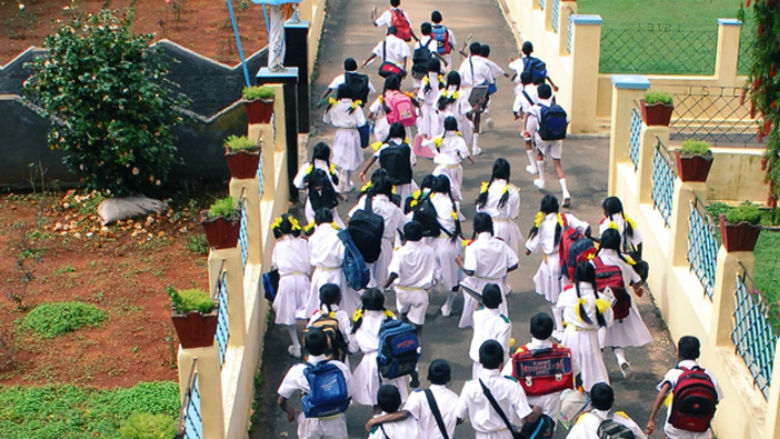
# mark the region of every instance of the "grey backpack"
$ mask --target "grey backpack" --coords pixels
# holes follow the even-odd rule
[[[634,433],[626,426],[613,420],[613,413],[609,412],[609,417],[601,422],[597,430],[597,434],[600,439],[635,439]]]

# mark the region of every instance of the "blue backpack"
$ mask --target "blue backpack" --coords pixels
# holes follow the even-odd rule
[[[346,380],[342,371],[334,364],[329,361],[322,361],[314,365],[310,365],[303,371],[309,385],[309,392],[300,399],[305,417],[310,418],[326,417],[345,412],[349,406],[351,399],[348,393]]]
[[[538,133],[542,140],[548,141],[565,139],[568,123],[566,111],[560,106],[554,103],[550,107],[540,104],[540,116]]]
[[[343,270],[346,280],[348,286],[355,290],[360,290],[366,287],[370,280],[370,271],[363,257],[353,241],[348,230],[344,229],[338,231],[338,236],[341,240],[345,248],[343,263]]]
[[[532,81],[535,83],[540,82],[547,78],[548,75],[546,67],[546,63],[539,59],[534,57],[525,58],[523,71],[530,71],[532,76]]]
[[[265,298],[272,303],[275,299],[278,289],[280,278],[278,269],[272,269],[272,270],[262,275],[262,282]]]
[[[398,320],[388,320],[381,325],[379,332],[379,344],[378,348],[377,361],[380,373],[384,378],[391,379],[406,375],[415,370],[419,356],[418,350],[419,346],[419,341],[416,329],[411,325]]]

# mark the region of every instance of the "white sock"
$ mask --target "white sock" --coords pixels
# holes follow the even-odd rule
[[[537,166],[538,176],[539,180],[544,181],[544,162],[542,161],[537,160],[536,162]]]
[[[292,342],[292,345],[297,348],[300,348],[300,344],[297,333],[297,326],[295,325],[288,325],[287,328],[290,337]]]
[[[618,362],[618,364],[623,364],[621,363],[627,362],[624,352],[623,348],[613,348],[614,353],[616,358]]]
[[[551,305],[553,316],[554,316],[555,326],[556,331],[562,331],[564,330],[563,323],[563,309],[561,308],[556,307],[555,305]]]
[[[561,188],[563,198],[570,198],[570,194],[567,187],[565,178],[560,178],[559,181]]]
[[[444,306],[443,304],[443,308],[451,310],[452,306],[452,304],[455,298],[457,293],[451,290],[447,292],[447,296]]]
[[[533,150],[526,150],[526,152],[529,162],[530,166],[535,167],[536,167],[536,164],[535,155]]]
[[[473,150],[477,150],[479,148],[478,143],[479,133],[473,133],[472,138],[472,148]]]

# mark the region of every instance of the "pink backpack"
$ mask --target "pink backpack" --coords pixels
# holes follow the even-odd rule
[[[387,110],[386,117],[389,124],[400,122],[403,126],[408,127],[415,125],[417,117],[410,97],[401,92],[393,90],[388,90],[384,96],[384,102]]]

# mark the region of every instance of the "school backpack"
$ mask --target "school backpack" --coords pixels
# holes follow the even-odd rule
[[[432,202],[430,199],[430,193],[421,196],[416,200],[416,204],[410,209],[413,214],[412,219],[420,223],[423,229],[422,237],[431,237],[435,238],[440,236],[442,229],[438,221],[438,215]]]
[[[524,62],[523,71],[531,71],[532,81],[536,83],[540,82],[547,78],[548,74],[546,67],[546,63],[539,59],[534,57],[525,57]]]
[[[691,369],[680,368],[683,372],[678,379],[673,391],[673,397],[671,409],[668,421],[671,425],[679,429],[694,432],[705,432],[709,427],[718,403],[717,391],[711,379],[701,367],[697,366]]]
[[[331,209],[338,205],[337,195],[329,176],[327,172],[315,166],[310,173],[303,178],[307,186],[309,200],[314,211],[318,210],[322,208]]]
[[[348,223],[347,229],[352,239],[366,263],[372,263],[378,260],[381,250],[381,242],[384,231],[384,218],[380,215],[374,212],[372,208],[372,198],[370,190],[365,196],[365,207],[356,211],[351,217]]]
[[[370,270],[367,266],[360,252],[353,241],[348,230],[339,230],[338,235],[344,246],[345,250],[342,268],[348,286],[356,291],[365,288],[368,284],[370,280]]]
[[[451,53],[451,48],[449,38],[449,33],[447,27],[443,25],[436,24],[432,26],[432,34],[433,38],[437,43],[437,53],[444,55]]]
[[[418,350],[419,346],[419,342],[416,329],[410,324],[397,320],[387,320],[381,326],[379,332],[379,341],[377,357],[377,362],[381,376],[387,379],[392,379],[406,375],[415,370],[419,356]]]
[[[314,418],[332,416],[346,411],[350,404],[351,398],[348,393],[347,383],[343,372],[334,364],[326,360],[319,362],[315,365],[311,364],[303,371],[309,385],[309,391],[301,399],[304,416],[308,418]]]
[[[275,298],[278,291],[280,278],[279,270],[274,268],[268,272],[262,275],[262,284],[265,298],[270,302],[273,302]]]
[[[538,133],[542,140],[548,141],[565,139],[568,123],[566,111],[561,106],[554,103],[548,107],[539,102],[540,112],[540,116]]]
[[[393,8],[390,10],[391,14],[391,26],[394,26],[396,28],[397,32],[396,36],[401,39],[407,42],[411,41],[411,31],[410,24],[403,13],[399,8]]]
[[[598,426],[597,433],[599,439],[635,439],[634,433],[626,426],[613,420],[613,414],[610,412],[607,419],[603,420]]]
[[[585,237],[575,227],[570,227],[565,214],[560,214],[562,221],[562,228],[559,245],[559,260],[560,270],[559,277],[566,275],[569,280],[573,280],[574,270],[577,264],[581,262],[587,261],[590,255],[595,255],[596,250],[592,240]]]
[[[405,127],[409,127],[415,125],[417,118],[411,98],[407,95],[399,91],[393,90],[388,90],[384,95],[384,103],[386,107],[386,121],[391,125],[396,122],[400,123]]]
[[[400,185],[412,182],[412,169],[410,161],[411,149],[407,143],[396,144],[391,141],[386,148],[380,149],[379,160],[380,167],[388,172],[388,178],[393,185]]]
[[[533,423],[524,423],[520,431],[520,437],[527,439],[552,439],[556,424],[556,422],[548,415],[543,414]]]
[[[412,65],[411,69],[412,77],[419,80],[423,78],[428,72],[429,65],[432,58],[432,54],[428,47],[433,40],[431,37],[424,46],[422,45],[414,50],[412,57]]]
[[[344,72],[344,79],[345,83],[351,92],[351,95],[354,100],[359,100],[366,104],[369,93],[369,79],[368,75],[362,74],[355,72]]]
[[[313,328],[321,329],[326,336],[328,345],[324,354],[330,360],[344,361],[347,354],[347,342],[339,328],[339,323],[332,313],[323,314],[315,320],[303,330],[302,337],[305,338],[306,334]]]
[[[573,388],[573,375],[571,350],[558,344],[553,344],[551,348],[537,349],[529,349],[525,346],[518,349],[512,356],[512,376],[518,379],[526,394],[531,396],[548,394]]]
[[[591,261],[595,269],[596,285],[598,291],[602,292],[608,287],[611,289],[616,300],[612,307],[615,320],[625,319],[629,314],[631,306],[631,297],[624,287],[623,277],[619,266],[613,265],[607,265],[602,262],[600,257],[594,257]]]

